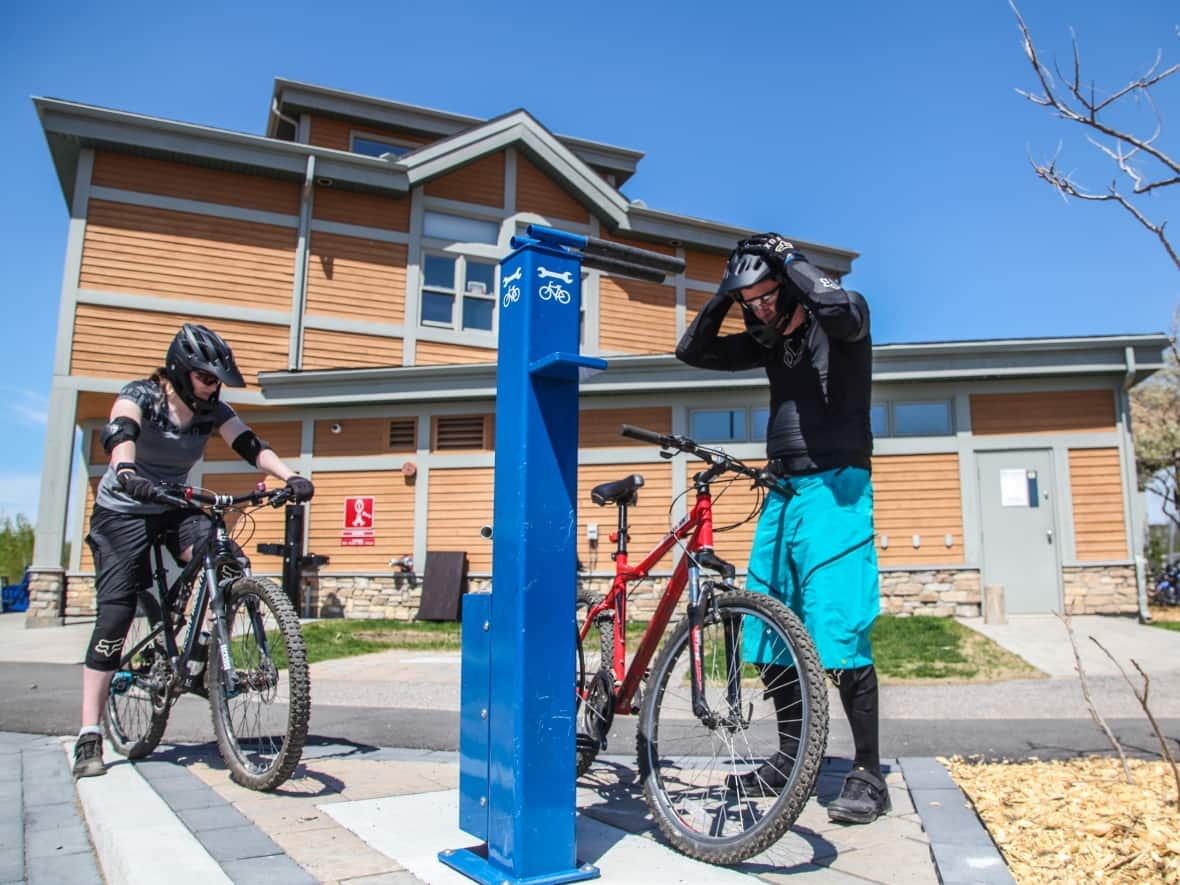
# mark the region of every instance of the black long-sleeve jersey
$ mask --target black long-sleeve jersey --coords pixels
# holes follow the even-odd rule
[[[787,265],[787,282],[809,314],[804,326],[767,349],[747,333],[717,335],[733,300],[726,293],[707,302],[679,342],[675,355],[683,362],[701,368],[735,372],[764,366],[770,383],[770,411],[767,432],[767,454],[770,459],[780,459],[785,472],[799,474],[845,466],[870,467],[872,440],[870,420],[872,356],[869,307],[858,292],[846,291],[809,262],[797,260]]]

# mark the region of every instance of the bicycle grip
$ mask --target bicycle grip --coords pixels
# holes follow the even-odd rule
[[[650,430],[626,424],[622,424],[620,431],[621,435],[657,445],[663,446],[667,445],[667,437]]]

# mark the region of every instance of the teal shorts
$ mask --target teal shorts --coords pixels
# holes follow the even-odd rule
[[[815,643],[824,669],[852,669],[872,664],[869,634],[880,609],[879,578],[873,528],[872,489],[869,471],[861,468],[845,467],[810,475],[780,479],[780,484],[789,494],[770,491],[757,526],[748,566],[747,590],[768,594],[782,602],[800,617]],[[791,664],[790,654],[773,636],[765,635],[756,622],[747,617],[743,631],[745,660],[755,663]]]

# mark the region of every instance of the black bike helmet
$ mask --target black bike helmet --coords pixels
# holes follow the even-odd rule
[[[185,324],[177,333],[167,351],[165,369],[168,379],[184,403],[196,414],[206,414],[212,411],[219,399],[219,391],[215,391],[208,399],[199,399],[195,394],[190,375],[193,370],[207,372],[217,377],[224,385],[232,387],[245,387],[245,382],[237,367],[230,347],[219,335],[204,326],[196,324]]]
[[[729,295],[741,307],[748,333],[765,348],[774,348],[781,340],[783,331],[787,326],[794,311],[797,300],[791,293],[794,287],[785,284],[781,277],[776,276],[763,257],[756,253],[735,252],[729,259],[718,292]],[[740,296],[739,291],[755,284],[769,277],[774,277],[779,284],[778,295],[774,317],[769,324],[760,319],[754,311]]]

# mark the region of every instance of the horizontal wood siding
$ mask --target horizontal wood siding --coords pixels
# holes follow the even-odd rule
[[[394,324],[404,321],[407,249],[404,245],[318,232],[311,234],[307,278],[307,313],[311,315]]]
[[[521,154],[518,154],[516,188],[516,211],[536,213],[550,220],[563,219],[572,221],[585,222],[589,221],[589,210],[559,186],[551,176]]]
[[[309,144],[344,151],[351,151],[350,135],[353,131],[417,145],[428,143],[432,139],[417,133],[366,123],[362,124],[343,119],[319,115],[310,115]]]
[[[1069,462],[1076,555],[1078,561],[1123,560],[1128,558],[1124,512],[1123,482],[1118,450],[1114,448],[1097,449],[1070,449]]]
[[[875,525],[879,562],[883,565],[927,565],[962,562],[964,557],[961,494],[958,457],[956,453],[882,456],[873,457],[873,480],[875,503]],[[888,536],[889,546],[883,550],[880,543],[882,534]],[[912,537],[920,535],[920,548],[912,547]],[[943,537],[949,533],[953,544],[948,548]]]
[[[79,392],[77,400],[75,419],[80,422],[85,420],[102,419],[108,418],[115,399],[115,394],[88,392]],[[162,361],[163,353],[158,360]]]
[[[494,468],[475,468],[445,469],[433,468],[429,476],[429,499],[426,542],[428,551],[466,551],[470,571],[490,572],[492,563],[492,543],[479,534],[481,526],[493,524]]]
[[[89,531],[98,488],[101,480],[101,475],[88,478],[83,517],[80,567],[80,571],[84,573],[93,573],[95,569],[94,559],[90,546],[85,540]]]
[[[80,303],[76,308],[70,374],[129,380],[146,377],[162,364],[168,346],[183,323],[193,321],[193,316],[161,312],[149,312]],[[207,324],[230,343],[237,364],[248,385],[257,385],[257,372],[265,370],[285,370],[288,366],[288,327],[219,319]],[[232,401],[232,390],[227,397]]]
[[[425,183],[424,193],[429,196],[502,208],[504,201],[505,157],[503,151],[480,158]]]
[[[230,219],[94,200],[90,202],[78,285],[84,289],[142,294],[288,312],[291,306],[296,240],[296,229]]]
[[[403,359],[403,341],[399,338],[343,332],[311,328],[305,328],[304,332],[302,368],[306,370],[340,368],[401,366]]]
[[[226,520],[232,538],[244,551],[256,571],[270,573],[282,572],[282,557],[264,555],[257,552],[257,544],[262,543],[283,543],[285,539],[285,509],[263,506],[249,511],[245,515],[235,512],[227,513]],[[213,493],[236,495],[251,491],[257,483],[264,482],[268,488],[280,488],[283,484],[261,471],[254,473],[219,473],[206,470],[201,479],[201,487]]]
[[[313,203],[313,219],[398,231],[409,231],[410,202],[408,198],[397,199],[374,193],[352,191],[328,187],[317,186]]]
[[[637,473],[644,477],[644,485],[638,492],[639,504],[628,511],[630,542],[628,547],[630,564],[637,565],[669,529],[669,508],[672,497],[672,467],[667,463],[645,464],[581,464],[578,469],[577,516],[578,522],[577,545],[578,555],[587,566],[592,559],[586,537],[586,524],[592,522],[598,524],[599,531],[597,571],[612,571],[614,566],[610,556],[614,548],[608,535],[617,528],[617,509],[614,505],[598,506],[591,501],[590,493],[595,485],[618,480]],[[669,554],[656,566],[656,570],[671,570],[673,560]]]
[[[686,325],[691,324],[701,309],[713,297],[712,293],[690,290],[686,292]],[[720,329],[720,334],[736,334],[745,332],[746,328],[742,315],[742,310],[735,305],[730,307]]]
[[[344,418],[337,421],[327,420],[316,420],[314,430],[314,452],[316,456],[348,456],[387,455],[392,452],[389,442],[390,417],[376,418]],[[332,433],[332,426],[339,426],[339,433]]]
[[[298,458],[301,453],[302,422],[296,421],[262,422],[251,425],[252,429],[283,459]],[[225,443],[219,433],[215,433],[211,437],[206,449],[205,458],[206,462],[217,461],[230,461],[244,463],[238,454]],[[249,416],[244,416],[243,420],[250,425]]]
[[[727,260],[727,255],[686,250],[684,257],[686,265],[685,276],[689,279],[708,282],[720,282]]]
[[[495,349],[426,341],[419,339],[416,344],[416,352],[415,365],[465,364],[470,363],[495,362],[498,354]]]
[[[1037,392],[1006,394],[974,394],[970,396],[972,432],[977,435],[1008,434],[1044,434],[1051,433],[1108,431],[1115,428],[1115,415],[1113,391],[1108,389]]]
[[[758,502],[756,492],[746,480],[739,479],[727,487],[719,483],[713,485],[713,518],[715,534],[715,549],[717,554],[740,570],[746,570],[750,551],[759,515],[756,509]],[[701,461],[688,461],[685,480],[686,486],[691,488],[692,476],[705,467]],[[690,507],[695,499],[691,492],[686,500]],[[716,531],[729,526],[735,526],[723,532]]]
[[[317,492],[309,507],[308,552],[330,556],[330,562],[320,570],[327,574],[348,574],[362,572],[391,573],[388,560],[412,553],[414,548],[414,530],[415,484],[396,470],[338,472],[316,471],[312,477]],[[341,533],[345,526],[345,497],[372,496],[374,500],[374,546],[345,546],[341,544]]]
[[[597,409],[581,411],[579,417],[579,448],[635,446],[646,446],[651,448],[650,444],[619,435],[619,429],[622,424],[630,424],[662,433],[671,433],[671,409],[666,407],[652,407],[632,409]]]
[[[300,204],[300,187],[297,182],[259,175],[213,169],[169,161],[103,151],[97,151],[95,157],[91,185],[99,186],[292,215],[298,215]]]
[[[600,301],[600,348],[603,353],[623,353],[640,354],[673,352],[676,342],[675,311],[675,290],[669,286],[604,275],[600,279],[599,293]]]

